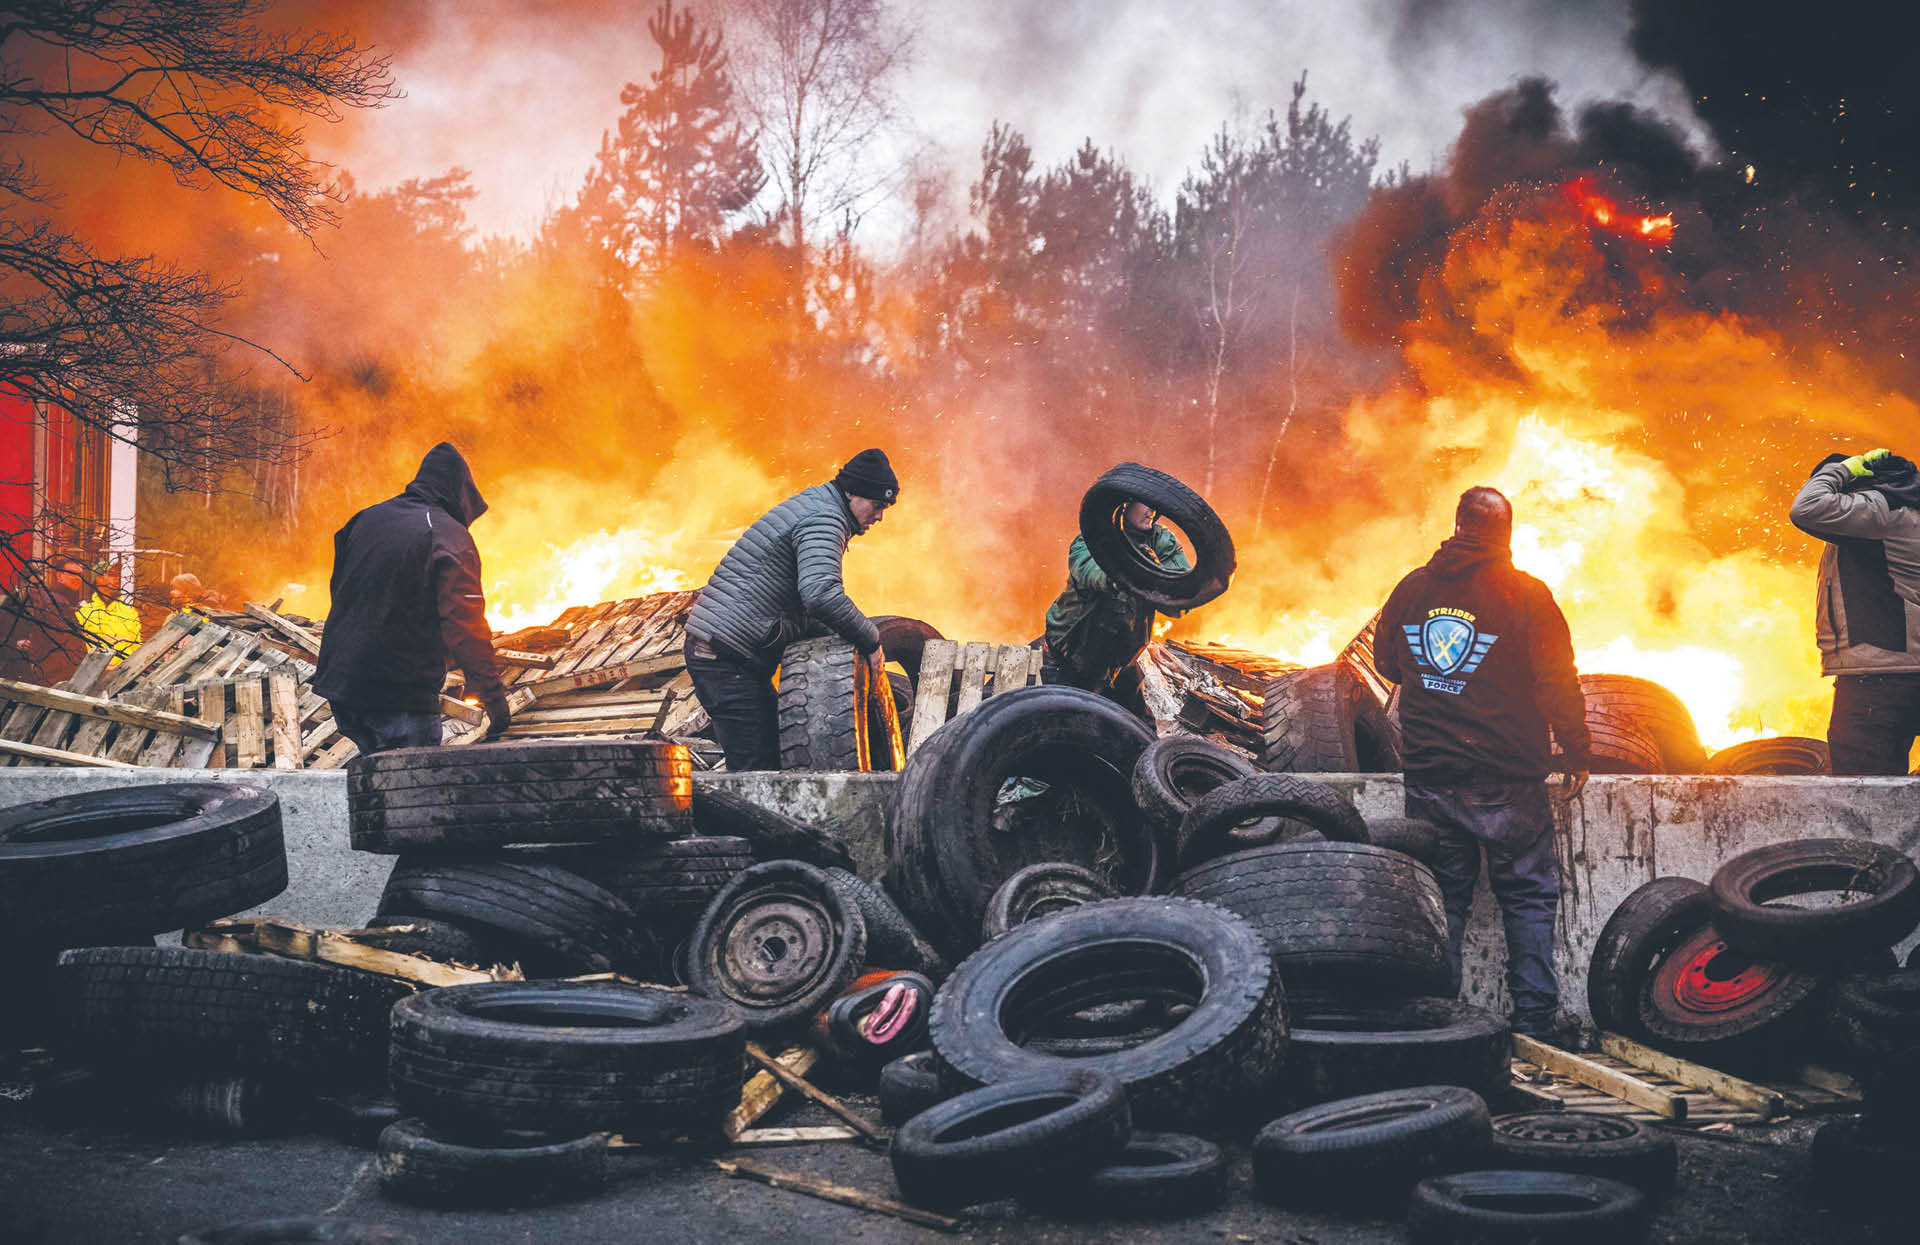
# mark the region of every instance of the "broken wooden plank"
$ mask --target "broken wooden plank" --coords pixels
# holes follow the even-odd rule
[[[112,696],[132,684],[171,652],[175,646],[199,629],[204,620],[191,614],[175,613],[167,618],[158,630],[119,665],[113,668],[105,682],[99,686],[101,694]]]
[[[801,1075],[792,1071],[767,1054],[758,1044],[750,1041],[745,1045],[748,1057],[777,1079],[838,1117],[868,1140],[877,1143],[884,1143],[888,1137],[885,1132],[832,1096],[814,1086]]]
[[[514,690],[530,692],[535,699],[546,693],[590,687],[640,676],[680,670],[685,668],[684,654],[677,652],[638,659],[588,670],[518,683]]]
[[[106,719],[114,722],[194,737],[205,737],[211,733],[206,723],[183,715],[113,700],[4,679],[0,679],[0,699],[40,706],[81,717]]]
[[[772,1187],[800,1193],[827,1201],[894,1217],[912,1223],[945,1231],[957,1231],[960,1225],[958,1220],[870,1194],[856,1188],[823,1180],[809,1175],[766,1168],[742,1159],[712,1159],[714,1166],[729,1176],[754,1180]]]
[[[526,669],[551,670],[557,663],[557,659],[553,653],[537,653],[520,651],[509,649],[495,649],[494,654],[497,663],[503,666]]]
[[[1515,1033],[1511,1036],[1515,1054],[1542,1068],[1671,1120],[1680,1121],[1687,1119],[1687,1103],[1685,1097],[1659,1088],[1639,1078],[1571,1052],[1544,1044],[1527,1035]]]
[[[228,736],[234,746],[234,765],[239,768],[260,768],[266,762],[264,707],[261,683],[255,679],[234,684],[234,710],[226,725]]]
[[[956,642],[941,639],[926,641],[923,650],[911,725],[908,734],[907,752],[911,756],[947,719],[951,685],[959,649]]]
[[[1796,1079],[1813,1088],[1838,1097],[1858,1101],[1863,1097],[1863,1091],[1855,1079],[1841,1072],[1815,1065],[1805,1065],[1796,1070]]]
[[[40,746],[18,740],[0,739],[0,754],[11,755],[38,763],[45,764],[108,768],[133,768],[130,762]]]
[[[726,1136],[733,1137],[752,1126],[784,1095],[786,1085],[769,1072],[761,1071],[748,1078],[743,1088],[741,1101],[730,1114],[725,1126]],[[777,1062],[789,1071],[801,1075],[811,1070],[820,1057],[819,1051],[812,1046],[802,1045],[789,1048],[776,1057]]]
[[[1599,1038],[1601,1050],[1617,1059],[1665,1077],[1681,1085],[1706,1092],[1769,1120],[1786,1113],[1785,1098],[1778,1092],[1720,1071],[1646,1046],[1622,1035],[1603,1031]]]
[[[275,673],[266,678],[269,724],[274,753],[273,768],[284,770],[299,769],[301,759],[301,737],[299,725],[297,684],[291,674]]]

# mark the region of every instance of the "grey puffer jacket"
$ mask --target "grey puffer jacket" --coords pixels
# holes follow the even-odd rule
[[[1855,675],[1920,672],[1920,510],[1890,507],[1885,496],[1870,487],[1848,491],[1853,480],[1844,466],[1835,462],[1817,469],[1797,495],[1789,516],[1796,527],[1827,542],[1819,567],[1816,607],[1818,639],[1824,675]]]
[[[841,559],[857,526],[844,494],[831,482],[801,490],[755,521],[725,555],[697,599],[687,625],[688,636],[721,652],[771,670],[787,644],[807,633],[810,619],[848,640],[862,653],[872,652],[880,643],[877,627],[844,593]]]

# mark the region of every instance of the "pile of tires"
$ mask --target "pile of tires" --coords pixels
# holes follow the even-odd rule
[[[587,1197],[605,1185],[608,1136],[616,1131],[634,1139],[718,1141],[744,1084],[745,1028],[731,1006],[689,993],[610,981],[486,983],[425,991],[391,1008],[390,1084],[404,1117],[380,1133],[376,1166],[385,1192],[396,1199],[438,1206],[518,1206]]]
[[[1805,1061],[1819,1051],[1832,1022],[1836,987],[1853,972],[1888,965],[1891,947],[1920,927],[1920,873],[1905,855],[1867,840],[1827,839],[1771,844],[1725,861],[1707,886],[1685,878],[1658,878],[1628,895],[1602,928],[1589,969],[1589,1008],[1598,1026],[1714,1066],[1761,1072]],[[1790,901],[1815,895],[1839,899],[1823,906],[1803,906]]]
[[[739,835],[697,833],[689,754],[684,745],[644,740],[581,740],[393,750],[354,760],[348,768],[349,821],[353,845],[359,850],[399,855],[371,923],[424,934],[412,950],[467,964],[516,964],[529,979],[618,970],[649,980],[672,979],[674,953],[683,947],[699,915],[731,878],[753,862],[752,844]]]
[[[1920,966],[1855,974],[1842,981],[1835,995],[1831,1020],[1838,1053],[1864,1090],[1862,1117],[1826,1123],[1814,1136],[1809,1153],[1809,1178],[1813,1196],[1822,1205],[1853,1216],[1892,1219],[1911,1213],[1903,1186],[1920,1161],[1920,1140],[1912,1126],[1920,1110]]]
[[[107,1086],[116,1108],[147,1107],[214,1132],[247,1133],[280,1126],[312,1090],[327,1085],[378,1082],[385,1061],[385,1010],[405,989],[352,969],[153,945],[155,937],[243,911],[280,895],[288,881],[279,797],[270,791],[243,784],[179,782],[89,792],[0,809],[0,931],[10,948],[1,976],[0,1041],[48,1046]]]
[[[1261,704],[1261,765],[1275,772],[1398,772],[1402,765],[1400,732],[1384,707],[1345,661],[1336,661],[1283,674],[1266,685]]]
[[[1705,773],[1732,776],[1817,776],[1832,774],[1829,747],[1826,740],[1794,736],[1771,736],[1735,744],[1712,754],[1704,768]]]

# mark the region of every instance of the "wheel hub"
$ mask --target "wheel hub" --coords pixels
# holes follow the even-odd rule
[[[729,914],[717,972],[729,994],[746,1003],[775,1004],[803,993],[815,985],[830,966],[839,935],[827,907],[812,898],[796,894],[759,892],[748,896]]]

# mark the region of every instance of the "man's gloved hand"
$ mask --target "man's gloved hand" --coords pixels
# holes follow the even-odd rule
[[[482,706],[488,714],[489,722],[483,741],[493,741],[504,734],[511,722],[511,712],[506,695],[503,691],[489,696],[482,701]]]
[[[1845,459],[1841,465],[1855,478],[1871,478],[1874,474],[1874,469],[1891,457],[1891,451],[1886,448],[1876,448],[1865,453]]]

